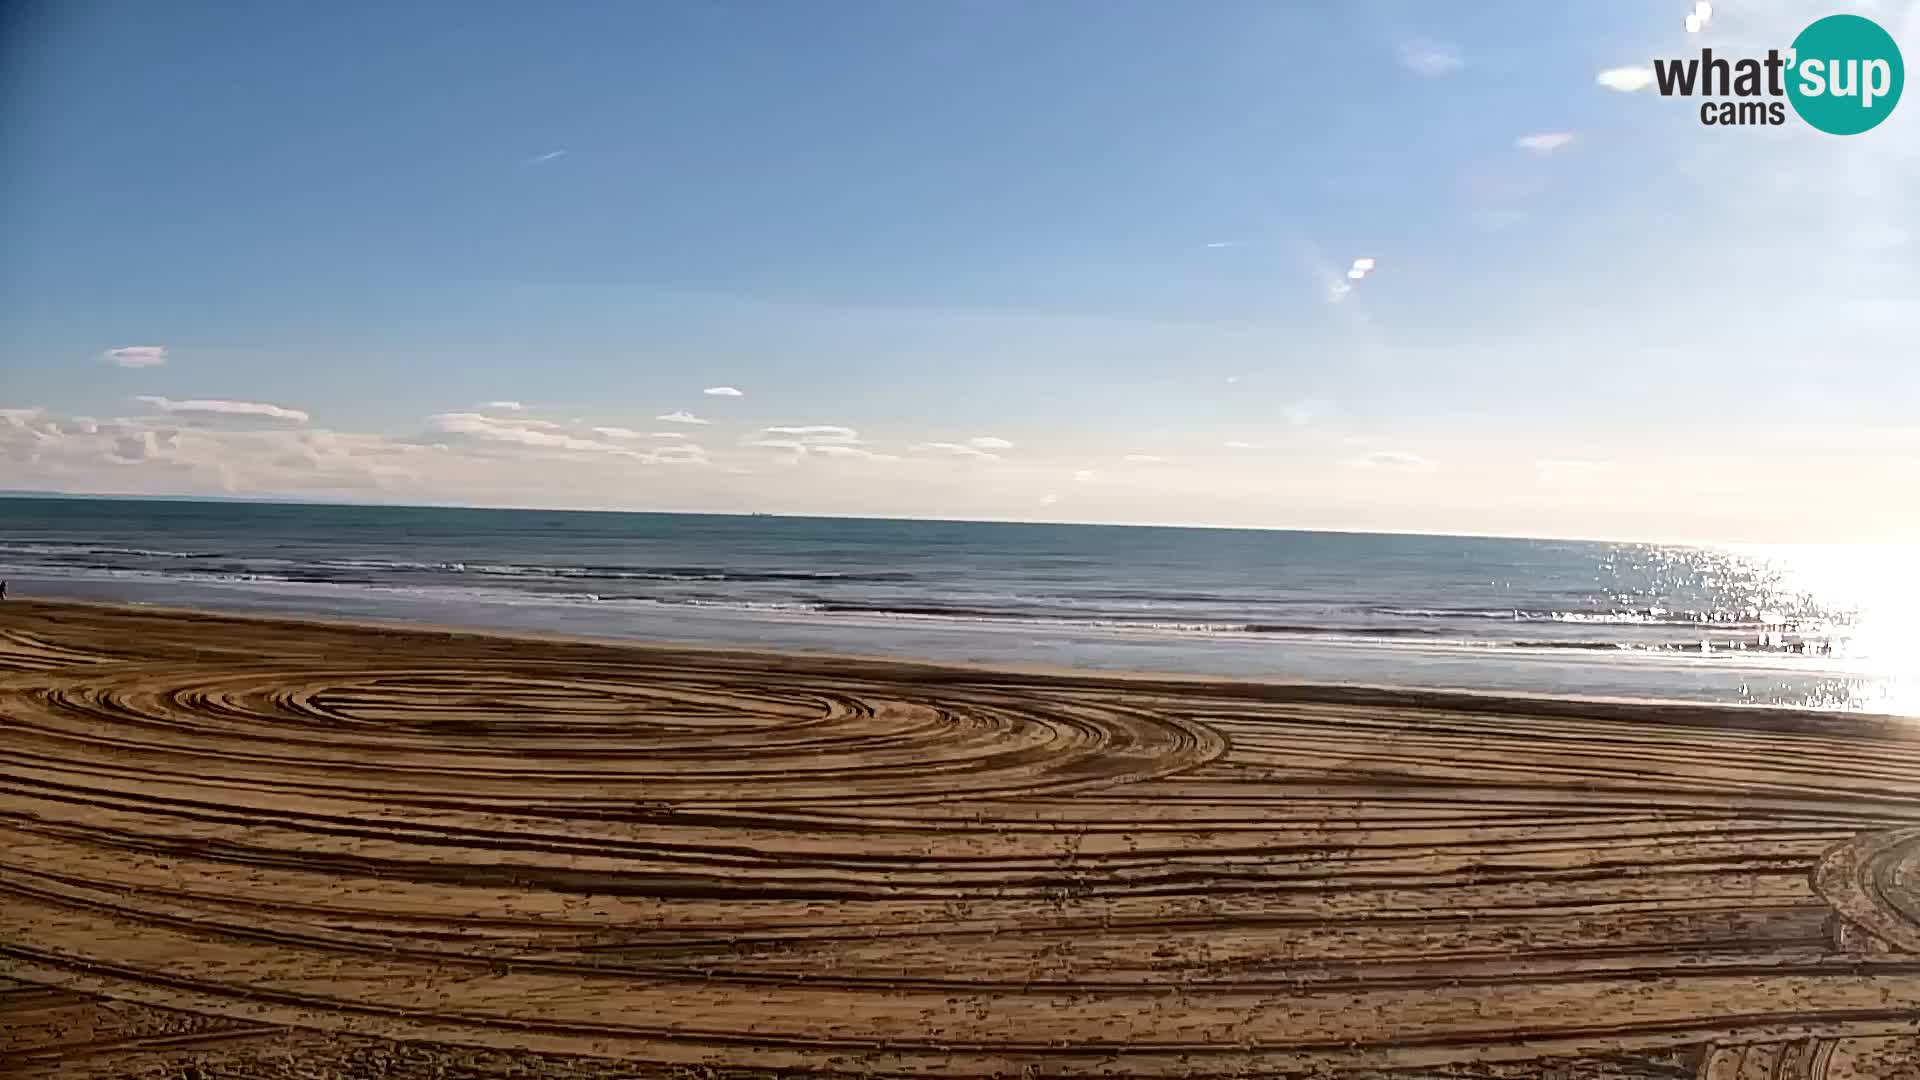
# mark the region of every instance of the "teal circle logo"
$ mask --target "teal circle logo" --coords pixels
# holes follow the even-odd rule
[[[1793,108],[1806,122],[1825,133],[1853,136],[1871,129],[1888,117],[1900,98],[1904,82],[1904,67],[1897,43],[1881,26],[1869,19],[1848,13],[1821,18],[1804,29],[1792,43],[1794,60],[1786,91]]]

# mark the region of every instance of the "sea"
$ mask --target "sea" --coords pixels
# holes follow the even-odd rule
[[[875,656],[1320,682],[1862,710],[1920,717],[1920,552],[1911,547],[1744,547],[1277,530],[114,499],[0,498],[0,573],[12,595]]]

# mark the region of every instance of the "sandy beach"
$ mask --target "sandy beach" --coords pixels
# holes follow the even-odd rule
[[[1898,1078],[1920,1076],[1920,732],[1911,721],[1851,715],[1024,672],[794,655],[709,652],[11,600],[0,606],[0,1076],[57,1078],[996,1076],[1260,1076],[1374,1078]]]

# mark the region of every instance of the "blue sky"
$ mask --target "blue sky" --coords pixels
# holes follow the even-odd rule
[[[1600,74],[1694,51],[1761,52],[1836,9],[1869,13],[1920,58],[1920,4],[1721,3],[1698,35],[1683,28],[1686,3],[1567,4],[897,3],[48,5],[12,25],[0,117],[0,487],[599,507],[1138,521],[1708,539],[1920,538],[1920,258],[1920,106],[1852,139],[1805,127],[1706,129],[1689,102],[1603,86]],[[1378,266],[1336,297],[1355,257]]]

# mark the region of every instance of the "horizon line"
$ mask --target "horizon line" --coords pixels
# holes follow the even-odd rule
[[[1358,536],[1389,536],[1614,544],[1648,544],[1701,548],[1758,547],[1871,547],[1912,545],[1911,540],[1777,541],[1634,538],[1533,534],[1310,526],[1206,524],[1141,521],[1049,520],[1013,518],[932,516],[736,510],[656,510],[598,507],[412,502],[377,502],[249,495],[105,493],[0,489],[0,499],[85,500],[141,502],[157,501],[231,505],[331,507],[371,509],[417,509],[659,516],[749,517],[836,521],[891,521],[945,524],[989,524],[1046,527],[1131,528],[1198,531],[1279,532]]]

